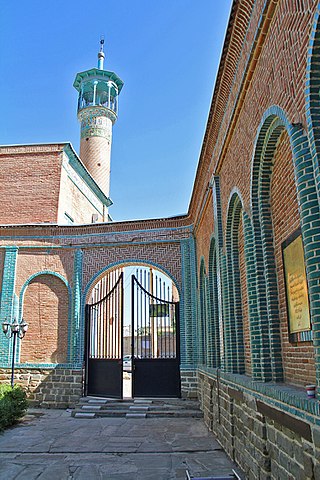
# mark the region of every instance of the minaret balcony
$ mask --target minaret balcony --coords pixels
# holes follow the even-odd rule
[[[88,95],[84,96],[80,96],[78,102],[78,112],[83,109],[87,108],[88,107],[104,107],[110,110],[116,114],[117,116],[118,108],[118,104],[117,97],[114,97],[106,98],[103,96],[98,96],[94,99],[92,95]]]
[[[78,107],[78,111],[88,107],[99,107],[99,106],[107,108],[117,114],[118,106],[118,88],[115,82],[111,81],[93,79],[82,83],[81,88],[79,92]]]

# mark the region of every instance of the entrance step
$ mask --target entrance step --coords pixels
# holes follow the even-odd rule
[[[85,412],[75,412],[75,413],[74,417],[77,418],[84,418],[88,419],[89,418],[93,418],[95,417],[95,413]]]
[[[101,406],[99,405],[83,405],[82,408],[84,410],[94,410],[96,411],[101,409]]]
[[[141,405],[132,405],[134,406],[130,406],[129,409],[131,411],[136,411],[140,412],[145,411],[145,412],[149,410],[150,407],[149,406]]]
[[[136,418],[152,418],[169,417],[184,418],[189,417],[198,418],[202,418],[203,414],[200,410],[198,401],[187,399],[170,399],[166,398],[162,399],[157,398],[151,399],[129,399],[121,400],[106,398],[105,399],[89,397],[83,397],[76,406],[71,415],[77,418],[117,417]]]
[[[92,398],[88,400],[88,403],[91,404],[103,404],[107,403],[107,400],[105,399]]]
[[[146,414],[138,413],[126,413],[126,418],[146,418],[147,416]]]

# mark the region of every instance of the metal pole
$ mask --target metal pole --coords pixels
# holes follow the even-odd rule
[[[153,316],[151,317],[149,312],[149,322],[150,332],[151,352],[151,358],[156,358],[155,346],[154,321],[155,320]],[[150,294],[153,295],[153,271],[151,267],[150,268]],[[155,303],[153,298],[151,296],[150,298],[150,305],[154,304]]]
[[[131,366],[132,370],[131,379],[131,397],[134,398],[135,392],[134,384],[135,376],[135,366],[134,362],[135,344],[135,311],[134,296],[135,292],[134,275],[132,275],[131,278]],[[137,335],[136,340],[138,343],[138,337]]]
[[[13,332],[13,346],[12,359],[12,363],[11,380],[11,386],[13,389],[14,385],[14,373],[15,359],[16,341],[17,332]]]

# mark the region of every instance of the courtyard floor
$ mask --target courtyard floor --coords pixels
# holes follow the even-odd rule
[[[89,480],[103,479],[110,480],[185,480],[187,468],[193,476],[220,476],[230,474],[235,466],[228,458],[212,434],[206,428],[202,419],[190,418],[147,418],[143,419],[109,418],[79,419],[71,417],[69,411],[33,409],[19,424],[0,435],[0,479],[10,480],[17,479],[62,480],[66,479]]]

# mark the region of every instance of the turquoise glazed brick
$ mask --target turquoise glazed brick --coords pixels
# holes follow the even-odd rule
[[[15,292],[16,270],[18,247],[12,246],[5,247],[5,254],[3,272],[1,298],[0,323],[5,322],[11,323],[13,320]],[[0,362],[9,365],[12,359],[11,342],[6,336],[1,333],[0,336]]]
[[[73,288],[72,295],[72,303],[71,324],[69,330],[70,333],[69,338],[69,360],[72,362],[81,362],[84,350],[84,321],[81,321],[81,301],[83,264],[83,252],[81,249],[77,249],[75,253],[74,262]]]

